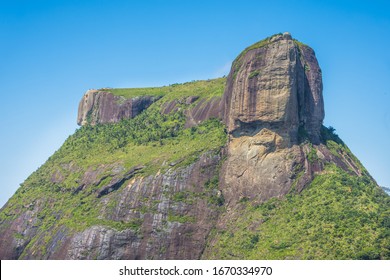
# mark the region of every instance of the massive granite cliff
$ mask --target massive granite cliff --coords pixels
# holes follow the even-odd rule
[[[143,96],[130,98],[126,98],[122,96],[116,96],[106,90],[87,90],[79,104],[78,111],[77,125],[84,125],[89,124],[91,125],[107,123],[113,123],[118,122],[123,119],[135,117],[151,105],[154,101],[158,100],[159,96]]]
[[[389,199],[334,131],[323,126],[324,111],[321,71],[313,50],[285,33],[272,36],[245,49],[234,61],[228,78],[171,85],[159,88],[90,90],[80,101],[78,123],[83,126],[40,168],[27,179],[0,212],[0,259],[231,259],[313,259],[390,258],[389,221]]]
[[[321,71],[313,51],[310,47],[293,40],[289,33],[278,35],[249,47],[240,54],[233,63],[227,82],[222,105],[224,121],[230,133],[248,133],[247,129],[256,130],[268,125],[272,125],[288,133],[289,141],[297,144],[299,128],[305,129],[312,142],[319,142],[320,136],[320,131],[324,117],[324,108],[322,92],[322,82]]]
[[[222,184],[227,188],[229,200],[238,200],[243,196],[265,201],[272,197],[284,195],[291,190],[291,186],[295,181],[297,189],[302,189],[316,172],[321,171],[323,164],[316,163],[315,166],[305,160],[310,148],[306,145],[298,145],[304,134],[310,144],[319,144],[324,112],[321,71],[312,49],[307,46],[292,39],[289,33],[277,35],[248,47],[234,61],[228,77],[222,103],[221,112],[230,137],[228,147],[229,155],[224,167],[222,178]],[[333,161],[319,145],[317,153],[326,161]],[[297,168],[305,171],[304,176],[296,183],[296,174]]]

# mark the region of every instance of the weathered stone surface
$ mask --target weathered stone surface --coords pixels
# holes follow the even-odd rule
[[[36,201],[36,202],[25,205],[19,216],[9,224],[4,224],[0,221],[0,259],[17,259],[23,252],[30,241],[35,235],[37,231],[36,225],[38,222],[37,214],[42,210],[41,200]],[[3,208],[7,207],[7,204],[3,207]]]
[[[283,147],[283,138],[276,133],[268,129],[264,128],[254,136],[243,136],[231,139],[228,146],[228,156],[222,174],[222,180],[226,201],[234,204],[244,197],[259,202],[265,201],[272,197],[279,197],[285,194],[289,191],[295,175],[294,168],[301,160],[300,151],[298,146],[287,148]],[[295,156],[287,156],[291,154]]]
[[[126,99],[121,96],[116,96],[109,92],[94,90],[88,90],[83,97],[79,104],[77,124],[84,125],[88,123],[92,125],[99,123],[114,123],[120,121],[121,119],[132,118],[139,114],[154,102],[159,99],[159,97],[153,96],[143,96]]]
[[[325,115],[324,110],[324,105],[322,91],[323,87],[322,82],[322,73],[317,60],[313,49],[303,44],[299,44],[298,46],[300,53],[301,64],[304,68],[303,79],[303,83],[299,80],[298,94],[301,96],[299,100],[299,109],[300,121],[313,141],[318,142],[320,129]],[[303,99],[302,96],[302,90],[303,92]]]
[[[323,172],[325,164],[335,164],[348,172],[361,176],[363,171],[357,161],[346,153],[331,151],[321,142],[320,131],[324,115],[321,71],[312,49],[292,39],[290,34],[284,32],[245,50],[233,63],[222,99],[217,97],[209,99],[191,96],[162,104],[161,112],[167,114],[183,109],[187,119],[185,126],[190,127],[210,118],[219,117],[225,122],[230,138],[219,154],[205,152],[193,163],[187,166],[177,167],[180,162],[163,163],[171,167],[168,171],[147,176],[140,174],[142,166],[125,169],[123,163],[103,164],[89,167],[71,189],[72,196],[88,189],[98,201],[99,219],[128,225],[125,230],[119,230],[103,223],[94,225],[77,232],[63,225],[55,229],[49,229],[52,238],[47,242],[46,232],[37,232],[39,221],[38,214],[51,203],[48,198],[41,198],[16,210],[15,219],[0,222],[0,259],[191,259],[208,258],[213,248],[212,229],[222,230],[240,214],[241,199],[248,200],[255,205],[274,197],[280,198],[292,191],[301,192],[313,179],[316,174]],[[146,96],[127,100],[102,91],[88,91],[80,102],[78,123],[82,125],[114,122],[135,116],[154,102],[156,98]],[[62,165],[61,170],[53,170],[50,178],[51,184],[60,186],[68,173],[76,173],[80,170],[70,162]],[[301,142],[300,134],[304,134],[306,140]],[[35,246],[28,246],[32,239]],[[213,179],[215,186],[209,186]]]
[[[227,205],[234,206],[240,200],[244,198],[249,199],[255,203],[261,203],[275,197],[280,198],[290,192],[293,188],[299,192],[309,184],[315,175],[323,171],[325,164],[330,163],[335,163],[346,171],[352,171],[359,176],[361,172],[356,164],[346,155],[341,160],[330,153],[326,146],[322,144],[314,146],[309,143],[298,145],[293,145],[286,148],[283,136],[272,130],[265,128],[253,136],[232,137],[229,143],[227,157],[220,174],[221,181],[221,185]],[[308,160],[310,152],[317,152],[318,159],[311,161]]]
[[[215,97],[208,99],[204,98],[200,99],[196,96],[191,96],[183,100],[174,100],[163,104],[161,111],[163,114],[167,114],[177,112],[182,104],[189,105],[193,104],[183,111],[186,117],[185,128],[195,126],[208,119],[213,118],[220,118],[221,114],[221,97]]]
[[[277,125],[279,129],[288,129],[292,142],[296,142],[299,126],[303,127],[315,142],[319,142],[320,129],[324,115],[321,72],[312,49],[293,40],[289,34],[276,35],[258,45],[261,47],[245,50],[234,62],[228,78],[222,103],[222,112],[224,121],[230,133],[245,131],[247,127],[260,127],[267,123]]]
[[[221,98],[217,97],[215,97],[208,100],[203,99],[198,102],[194,107],[188,109],[185,113],[187,118],[185,126],[186,128],[189,127],[195,126],[208,119],[213,118],[219,118],[220,114],[220,106]]]
[[[294,183],[298,189],[302,189],[311,179],[314,174],[313,169],[305,161],[308,152],[304,150],[302,145],[298,146],[300,133],[308,136],[312,143],[320,144],[320,132],[324,115],[321,72],[312,49],[292,39],[289,33],[281,35],[276,35],[258,43],[244,51],[234,62],[230,71],[222,101],[222,109],[223,119],[229,132],[228,155],[221,174],[221,182],[225,189],[226,199],[234,204],[241,197],[246,197],[259,202],[265,201],[273,197],[281,197],[290,191]],[[296,181],[296,174],[301,171],[305,172],[307,180]]]
[[[219,155],[204,154],[197,162],[187,167],[164,174],[159,174],[142,178],[135,178],[115,193],[107,196],[102,200],[102,205],[108,205],[110,201],[117,201],[115,208],[103,207],[102,218],[117,221],[129,222],[137,219],[141,221],[140,229],[119,231],[102,226],[94,226],[73,236],[67,244],[66,254],[62,258],[79,259],[199,259],[209,233],[218,216],[218,206],[209,204],[207,198],[201,195],[204,191],[204,184],[214,176],[218,175],[218,164],[221,159]]]

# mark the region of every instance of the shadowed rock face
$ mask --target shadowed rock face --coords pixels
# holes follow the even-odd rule
[[[282,35],[276,35],[247,48],[233,63],[232,68],[229,74],[222,103],[222,110],[223,118],[229,132],[236,135],[247,134],[266,126],[273,125],[287,133],[291,143],[296,143],[298,138],[298,130],[300,126],[305,129],[312,141],[318,143],[320,138],[320,130],[324,116],[324,108],[322,94],[322,83],[321,72],[313,50],[309,47],[297,42],[291,38],[290,34],[286,33]]]
[[[158,174],[144,178],[136,178],[129,182],[127,186],[116,193],[114,199],[118,202],[116,208],[110,210],[108,206],[102,215],[108,219],[116,221],[128,221],[134,219],[141,219],[140,229],[136,231],[130,229],[119,231],[101,226],[94,226],[73,236],[68,244],[67,253],[61,258],[72,259],[89,259],[93,258],[104,259],[200,259],[207,237],[218,216],[218,206],[210,207],[206,199],[197,199],[203,191],[204,183],[217,174],[220,155],[203,154],[197,162],[177,172],[168,172],[164,174]],[[113,198],[106,197],[102,199],[102,204],[108,204]],[[182,194],[188,195],[187,200],[176,199]],[[139,210],[143,206],[148,210],[146,214]],[[190,222],[180,222],[180,219],[186,219]]]
[[[309,148],[298,144],[301,133],[309,138],[312,143],[319,144],[320,140],[320,132],[324,115],[321,72],[313,50],[306,46],[292,39],[289,33],[273,36],[257,43],[243,51],[233,63],[222,100],[222,114],[229,133],[228,156],[221,174],[221,182],[224,187],[226,200],[233,204],[243,197],[260,202],[265,201],[273,197],[281,197],[289,192],[296,178],[296,172],[305,170],[304,179],[296,182],[298,189],[302,189],[312,178],[313,174],[309,165],[305,160]]]
[[[82,125],[89,124],[94,125],[100,123],[114,123],[118,122],[122,119],[133,118],[147,108],[154,102],[159,99],[159,97],[145,96],[137,97],[126,99],[120,96],[116,96],[108,92],[95,90],[88,90],[83,97],[79,104],[77,124]]]
[[[100,214],[102,218],[123,223],[131,221],[138,221],[136,228],[129,228],[121,231],[101,225],[92,226],[80,232],[69,232],[66,227],[62,227],[58,230],[52,230],[51,234],[52,238],[48,244],[44,244],[43,233],[37,234],[38,213],[42,211],[42,202],[45,198],[31,206],[27,205],[31,209],[24,212],[6,227],[0,224],[0,259],[160,259],[200,259],[209,233],[216,222],[218,215],[219,205],[209,203],[209,196],[218,196],[218,189],[209,190],[206,196],[204,188],[205,183],[218,175],[221,155],[210,153],[204,153],[196,162],[183,168],[145,177],[135,177],[125,182],[121,188],[111,193],[100,196],[100,203],[103,207]],[[106,166],[98,170],[86,172],[82,187],[91,189],[97,182],[95,176],[105,171],[113,169],[112,174],[117,173],[118,166]],[[38,252],[34,249],[26,247],[32,238],[36,238],[36,243],[47,248],[44,252]],[[113,181],[122,178],[114,175]],[[110,207],[111,202],[115,202],[115,207]],[[23,236],[17,237],[16,232]]]
[[[244,50],[233,63],[223,97],[203,98],[196,95],[163,103],[160,112],[167,114],[180,110],[179,104],[185,103],[186,127],[192,127],[210,118],[220,117],[226,125],[230,140],[217,151],[204,151],[193,163],[142,177],[142,166],[125,167],[120,161],[110,164],[91,165],[77,183],[71,195],[76,197],[86,189],[94,194],[99,211],[99,219],[124,224],[134,224],[122,230],[103,224],[94,224],[77,231],[64,225],[48,229],[52,238],[46,240],[46,231],[37,231],[43,218],[39,214],[56,201],[50,201],[50,196],[35,198],[34,203],[26,203],[19,208],[7,204],[2,210],[9,208],[14,218],[0,222],[0,259],[195,259],[213,257],[213,245],[217,240],[212,230],[223,231],[243,213],[241,200],[248,200],[255,206],[274,197],[282,197],[293,190],[301,192],[328,163],[333,163],[342,169],[357,176],[361,176],[363,171],[356,159],[341,151],[333,152],[321,141],[320,132],[324,115],[321,72],[313,49],[292,39],[289,33],[271,37]],[[118,122],[122,119],[134,117],[153,103],[158,97],[145,96],[126,99],[104,91],[90,90],[83,97],[79,106],[78,125]],[[55,170],[50,175],[52,187],[60,186],[65,176]],[[71,162],[62,166],[64,170],[74,174],[80,171]],[[302,133],[306,141],[301,141]]]
[[[189,96],[185,101],[186,104],[189,105],[196,102],[196,104],[190,107],[184,111],[186,118],[185,128],[192,127],[198,125],[204,121],[213,118],[220,118],[220,111],[221,97],[215,97],[208,99],[201,99],[197,96]],[[164,114],[168,114],[172,112],[176,112],[181,109],[176,105],[179,105],[181,101],[175,100],[163,104],[161,111]]]

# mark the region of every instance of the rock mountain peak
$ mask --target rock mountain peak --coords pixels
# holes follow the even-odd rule
[[[248,47],[235,58],[227,78],[178,84],[160,88],[88,90],[79,104],[78,123],[83,126],[67,139],[61,148],[27,179],[15,194],[0,211],[0,259],[324,259],[389,258],[388,219],[388,198],[345,144],[330,130],[322,126],[324,115],[321,71],[313,50],[292,38],[289,33],[273,35]],[[102,123],[110,123],[103,126],[93,126]]]
[[[274,35],[256,43],[245,49],[234,61],[227,79],[225,91],[218,107],[214,99],[210,111],[204,110],[197,112],[187,111],[188,122],[194,124],[192,115],[198,115],[199,120],[204,120],[203,116],[218,116],[224,120],[229,132],[235,135],[252,133],[264,127],[277,126],[289,134],[288,141],[295,144],[298,140],[298,131],[305,131],[314,143],[318,143],[320,139],[320,131],[324,115],[324,106],[322,94],[322,80],[321,71],[313,50],[309,47],[292,38],[290,33],[286,32]],[[88,90],[79,103],[78,120],[79,125],[116,122],[124,118],[133,118],[147,108],[160,97],[144,96],[125,99],[121,96],[115,96],[106,90]]]
[[[193,104],[183,111],[187,119],[186,127],[194,126],[211,117],[216,117],[223,121],[227,129],[229,140],[226,146],[227,158],[221,173],[220,181],[225,187],[225,198],[233,203],[242,196],[261,201],[265,201],[272,197],[284,196],[290,190],[295,179],[292,171],[295,166],[306,165],[309,169],[296,184],[297,189],[303,189],[307,182],[313,178],[315,170],[321,170],[322,165],[312,169],[305,159],[309,149],[297,146],[303,138],[313,144],[320,144],[322,123],[324,118],[324,106],[322,92],[322,74],[313,50],[308,46],[292,38],[290,33],[286,32],[273,35],[248,47],[239,54],[232,64],[222,96],[210,99],[190,96],[183,100],[174,100],[160,104],[163,115],[180,110],[181,103]],[[121,96],[115,96],[105,90],[88,91],[80,102],[78,124],[117,122],[122,119],[135,117],[159,98],[147,95],[125,99]],[[278,169],[278,175],[274,175],[274,170],[270,170],[271,166]]]
[[[236,59],[229,74],[222,102],[223,119],[230,133],[248,133],[247,129],[257,130],[272,125],[289,132],[291,142],[297,142],[299,129],[304,129],[313,141],[318,143],[320,138],[320,131],[324,115],[324,106],[322,92],[322,80],[321,71],[313,50],[309,47],[293,39],[288,32],[272,36],[253,45],[244,50]]]

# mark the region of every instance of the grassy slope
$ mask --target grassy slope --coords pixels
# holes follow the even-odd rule
[[[147,95],[154,96],[164,96],[164,101],[169,101],[175,99],[179,99],[190,96],[198,96],[201,98],[206,98],[208,99],[214,97],[222,96],[225,85],[226,79],[224,78],[220,78],[216,79],[196,81],[183,83],[184,84],[173,84],[169,86],[158,87],[142,88],[129,88],[107,89],[101,89],[110,92],[115,95],[122,96],[128,98]]]
[[[118,164],[126,168],[122,171],[141,164],[146,166],[140,175],[145,176],[171,167],[166,163],[182,161],[175,168],[189,164],[205,151],[218,150],[226,143],[226,136],[223,125],[217,120],[210,120],[195,128],[183,129],[185,120],[181,110],[168,116],[160,114],[161,105],[165,102],[194,95],[208,98],[222,95],[225,79],[217,79],[149,89],[112,89],[114,93],[128,97],[154,93],[163,97],[136,118],[112,124],[82,127],[66,140],[62,147],[41,167],[28,178],[0,213],[0,228],[8,225],[7,221],[14,219],[27,210],[33,210],[37,207],[43,210],[38,214],[37,235],[28,245],[28,249],[37,251],[44,255],[45,247],[51,240],[53,234],[64,226],[72,231],[79,231],[96,224],[104,225],[120,230],[127,228],[137,229],[140,224],[139,220],[122,223],[99,218],[100,205],[95,192],[109,180],[110,176],[97,186],[92,186],[76,194],[72,193],[79,185],[84,173],[89,170],[98,168],[103,165]],[[262,205],[253,205],[248,201],[242,201],[238,209],[240,216],[235,220],[231,220],[225,231],[215,231],[210,235],[217,241],[209,258],[254,258],[269,259],[292,258],[314,259],[373,258],[389,258],[390,237],[389,197],[384,195],[367,174],[361,177],[352,176],[330,164],[324,173],[316,177],[309,187],[299,194],[289,194],[286,198],[279,200],[272,200]],[[327,146],[336,155],[341,151],[352,155],[346,146],[336,139],[329,139]],[[54,173],[61,173],[64,179],[61,183],[52,183],[51,178]],[[109,170],[102,173],[101,177],[111,174]],[[24,239],[23,234],[17,234],[17,239]],[[181,103],[182,109],[189,105]]]
[[[161,104],[174,98],[181,99],[191,95],[200,95],[206,99],[208,96],[206,85],[210,85],[210,96],[222,95],[224,78],[215,80],[195,82],[184,85],[176,86],[183,91],[177,91],[175,86],[163,88],[169,89],[161,99],[135,118],[122,121],[116,124],[110,124],[82,127],[67,139],[60,149],[26,180],[4,207],[0,213],[0,229],[8,225],[7,221],[13,220],[26,211],[38,208],[43,210],[39,212],[37,224],[37,235],[26,248],[44,255],[45,245],[49,243],[53,234],[64,227],[72,231],[80,231],[93,225],[105,225],[120,230],[139,227],[140,221],[131,221],[124,223],[99,218],[100,208],[99,200],[96,196],[96,191],[110,181],[112,166],[121,166],[123,174],[132,167],[139,165],[146,166],[138,176],[147,176],[173,167],[168,163],[179,162],[174,168],[191,164],[203,153],[207,151],[219,151],[225,144],[227,140],[223,125],[217,120],[209,120],[194,128],[184,129],[185,118],[182,112],[188,104],[179,104],[182,110],[168,115],[164,115],[160,113]],[[86,170],[94,170],[103,166],[108,167],[98,176],[102,178],[107,175],[109,177],[96,186],[91,186],[77,193],[74,192],[80,184]],[[59,183],[52,183],[53,174],[60,174],[65,179]],[[17,234],[17,239],[24,239],[23,234]]]
[[[230,221],[225,230],[214,231],[212,235],[216,242],[213,246],[212,253],[205,258],[230,259],[390,259],[390,198],[373,181],[366,171],[363,176],[358,177],[342,170],[333,164],[329,164],[323,173],[316,176],[310,185],[299,194],[291,193],[281,200],[273,199],[261,205],[254,205],[247,201],[242,201],[238,208],[240,213],[236,219]],[[327,145],[332,152],[337,154],[341,151],[353,156],[345,145],[328,139]]]

